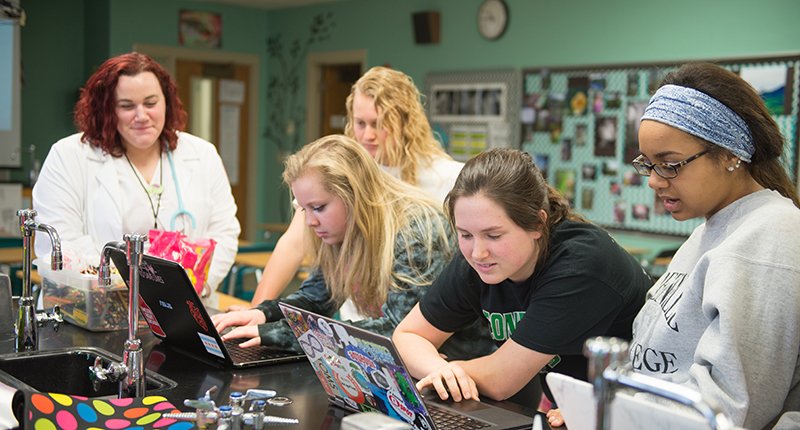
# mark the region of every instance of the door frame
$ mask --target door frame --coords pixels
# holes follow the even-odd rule
[[[321,86],[323,79],[323,74],[322,70],[324,66],[332,65],[351,64],[360,64],[362,74],[366,72],[366,50],[363,49],[359,50],[335,51],[308,53],[307,58],[306,103],[305,141],[309,142],[320,137],[321,129]]]
[[[247,225],[243,225],[240,238],[251,238],[255,231],[257,184],[258,155],[259,98],[260,59],[259,55],[233,52],[196,50],[188,48],[146,44],[133,44],[133,50],[148,55],[161,64],[175,78],[176,60],[183,60],[216,63],[230,63],[249,66],[250,73],[248,93],[249,97],[248,108],[248,130],[247,177],[241,179],[247,181],[247,198],[248,202],[246,215]]]

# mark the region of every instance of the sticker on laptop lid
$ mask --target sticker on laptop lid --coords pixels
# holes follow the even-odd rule
[[[189,308],[189,310],[195,320],[202,329],[206,332],[208,332],[208,326],[203,318],[201,312],[197,306],[190,300],[186,300],[186,303]]]
[[[166,335],[156,318],[150,307],[146,303],[140,296],[139,299],[139,307],[143,315],[150,326],[152,332],[157,336],[162,338],[166,338]]]
[[[215,339],[207,335],[198,332],[197,333],[201,340],[203,345],[206,349],[208,353],[219,357],[224,358],[224,354]]]

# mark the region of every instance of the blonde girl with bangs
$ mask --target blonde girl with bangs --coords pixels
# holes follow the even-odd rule
[[[401,72],[383,67],[374,67],[364,74],[353,86],[346,102],[348,118],[344,133],[362,145],[383,170],[406,183],[413,185],[425,192],[432,194],[439,202],[444,200],[464,164],[455,161],[444,151],[436,139],[423,109],[422,97],[411,78]],[[274,299],[280,296],[294,276],[308,253],[303,241],[304,212],[297,210],[287,230],[278,241],[251,302],[252,307],[267,299]],[[364,317],[348,301],[341,311],[343,317],[353,320]],[[233,306],[227,310],[247,310],[247,306]]]
[[[260,344],[299,349],[295,336],[283,318],[277,303],[284,302],[327,316],[333,316],[345,300],[351,299],[359,312],[367,317],[351,324],[390,337],[396,326],[415,305],[450,259],[454,248],[450,227],[436,200],[432,196],[421,195],[416,188],[396,179],[379,168],[364,148],[355,141],[341,134],[318,139],[287,159],[283,182],[290,186],[299,207],[305,214],[305,241],[313,267],[312,274],[295,293],[277,300],[267,300],[250,310],[216,315],[212,318],[219,332],[229,326],[237,326],[223,339],[249,337],[241,346],[246,347]],[[443,353],[459,356],[464,350],[477,349],[459,340],[443,347]],[[468,333],[463,338],[470,339],[474,334]]]
[[[307,223],[313,224],[305,230],[304,237],[312,266],[318,266],[330,288],[332,302],[342,303],[347,298],[353,298],[360,312],[370,317],[380,317],[380,304],[386,302],[389,290],[430,285],[433,280],[431,270],[436,268],[435,258],[450,260],[449,226],[444,222],[436,201],[428,196],[421,196],[415,188],[383,173],[352,140],[337,135],[323,138],[305,148],[287,160],[283,178],[289,186],[302,178],[312,178],[320,182],[336,198],[341,199],[347,212],[346,233],[340,243],[330,243],[325,236],[314,234],[314,223],[306,215]],[[396,267],[396,246],[400,246],[404,255],[415,255],[408,262]],[[366,285],[381,285],[385,288],[358,288],[357,284]],[[416,244],[417,249],[411,249],[410,244]],[[360,270],[349,270],[356,267]]]

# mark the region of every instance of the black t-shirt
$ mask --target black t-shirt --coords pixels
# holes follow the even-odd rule
[[[597,336],[614,336],[629,340],[632,336],[632,322],[645,301],[645,293],[654,283],[636,260],[616,243],[606,231],[590,223],[564,221],[552,232],[545,262],[539,265],[530,278],[522,282],[514,282],[507,279],[499,284],[485,284],[460,253],[447,265],[427,294],[420,301],[420,308],[425,318],[438,329],[447,332],[455,332],[481,317],[489,322],[493,339],[500,345],[509,337],[522,346],[544,354],[554,354],[558,356],[545,370],[557,371],[583,380],[587,379],[587,361],[581,352],[586,339]]]

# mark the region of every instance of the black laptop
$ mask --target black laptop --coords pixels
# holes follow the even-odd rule
[[[332,404],[354,412],[380,412],[408,423],[416,430],[471,429],[531,429],[533,422],[533,417],[474,400],[465,400],[461,402],[443,401],[432,391],[426,400],[417,390],[415,384],[390,338],[357,328],[329,318],[285,304],[280,302],[280,307],[323,386]]]
[[[300,360],[305,356],[301,353],[264,346],[241,348],[237,345],[248,339],[236,339],[226,342],[222,341],[183,267],[179,263],[144,254],[139,272],[139,309],[147,321],[154,335],[166,344],[192,356],[219,366],[236,367],[251,367]],[[130,271],[125,253],[117,250],[112,250],[110,256],[124,281],[129,284]]]

